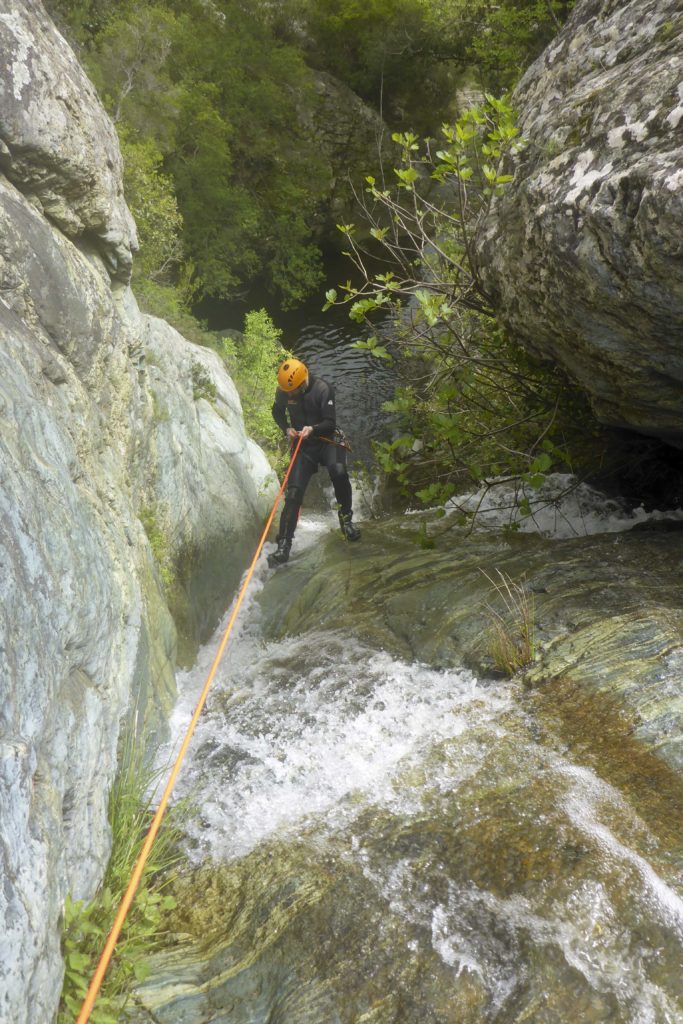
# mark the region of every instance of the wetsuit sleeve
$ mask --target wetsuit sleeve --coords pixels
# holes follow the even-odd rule
[[[285,402],[281,398],[282,392],[276,392],[275,400],[272,407],[272,414],[273,418],[282,431],[286,432],[288,425]]]
[[[320,391],[319,407],[317,411],[320,418],[313,427],[313,436],[324,436],[331,437],[334,433],[336,426],[336,416],[335,397],[333,388],[324,381],[323,386]]]

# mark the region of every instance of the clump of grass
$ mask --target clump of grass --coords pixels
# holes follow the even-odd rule
[[[193,359],[191,366],[191,375],[193,399],[196,401],[203,398],[211,403],[215,402],[217,395],[217,387],[210,374],[202,364]]]
[[[162,522],[166,518],[157,506],[148,506],[140,510],[139,517],[149,541],[164,589],[167,594],[172,590],[176,580],[172,562],[170,547],[167,530],[162,527]]]
[[[109,798],[109,821],[112,833],[112,850],[105,876],[95,897],[88,903],[66,896],[62,947],[65,963],[65,976],[56,1024],[72,1024],[80,1009],[136,862],[154,813],[153,794],[163,770],[155,770],[144,755],[144,743],[132,739],[132,730]],[[92,1024],[120,1024],[134,984],[143,980],[148,975],[147,956],[159,946],[163,935],[163,914],[175,907],[175,900],[164,891],[174,877],[173,867],[182,857],[180,842],[188,805],[181,803],[170,807],[162,823],[96,1002],[89,1019]]]
[[[496,668],[508,675],[512,675],[520,669],[533,661],[535,656],[534,633],[534,600],[522,583],[515,583],[506,573],[496,570],[497,579],[493,578],[482,569],[483,574],[494,588],[503,605],[503,611],[499,610],[490,604],[486,605],[491,622],[490,636],[491,652]]]

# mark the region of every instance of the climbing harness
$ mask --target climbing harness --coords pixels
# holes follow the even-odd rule
[[[77,1019],[75,1024],[87,1024],[128,912],[132,903],[182,764],[223,655],[244,597],[263,547],[303,439],[299,437],[288,467],[243,583],[185,735],[132,874]]]
[[[314,440],[321,440],[329,444],[333,444],[346,450],[351,453],[352,449],[351,445],[343,431],[338,427],[335,428],[334,438],[330,438],[322,436],[315,437]]]

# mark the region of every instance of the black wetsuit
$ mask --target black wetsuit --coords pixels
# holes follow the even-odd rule
[[[350,514],[352,507],[352,490],[346,464],[347,450],[340,445],[332,442],[335,436],[336,422],[335,396],[333,388],[325,380],[310,375],[308,385],[304,391],[293,394],[277,390],[271,414],[284,433],[289,425],[299,431],[306,425],[313,427],[313,433],[303,442],[289,479],[277,538],[291,541],[294,534],[303,497],[312,476],[321,464],[326,467],[342,514]]]

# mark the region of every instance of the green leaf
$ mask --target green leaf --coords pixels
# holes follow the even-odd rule
[[[373,298],[360,299],[352,305],[349,312],[349,317],[357,322],[361,322],[369,312],[376,310],[380,305],[379,301]]]
[[[325,293],[326,297],[326,301],[322,308],[323,313],[324,312],[331,308],[335,303],[337,299],[337,294],[336,289],[330,289]]]
[[[146,961],[139,961],[134,964],[134,974],[137,982],[143,982],[148,978],[151,972],[151,966]]]
[[[83,971],[90,965],[90,957],[86,954],[73,951],[68,954],[67,962],[71,968],[77,971]]]
[[[75,990],[81,998],[87,994],[88,986],[88,980],[86,976],[69,970],[65,971],[65,978],[69,980],[72,984],[72,990]]]
[[[403,184],[407,187],[411,187],[418,177],[417,171],[413,167],[405,169],[394,169],[395,173]]]
[[[547,452],[543,452],[533,460],[530,466],[530,473],[545,473],[552,467],[552,458]]]

